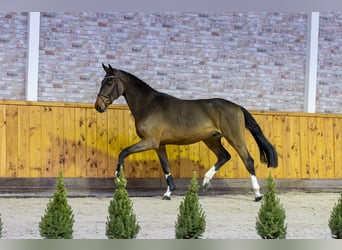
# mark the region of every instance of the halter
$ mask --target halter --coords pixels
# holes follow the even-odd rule
[[[97,97],[101,99],[103,103],[106,103],[104,99],[105,98],[109,100],[111,100],[111,96],[110,95],[106,95],[108,96],[102,94],[98,94]],[[118,77],[116,76],[107,76],[103,79],[112,78]]]

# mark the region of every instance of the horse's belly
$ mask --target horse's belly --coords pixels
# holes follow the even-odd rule
[[[161,138],[161,144],[166,144],[185,145],[195,143],[201,141],[219,133],[219,132],[215,130],[201,131],[196,131],[196,129],[193,129],[195,130],[180,132],[182,131],[170,131],[166,133],[163,133],[162,137]]]

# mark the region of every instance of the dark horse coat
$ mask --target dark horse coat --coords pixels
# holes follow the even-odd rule
[[[133,153],[154,149],[158,154],[162,167],[167,179],[168,188],[172,191],[175,187],[170,172],[165,145],[170,144],[183,145],[203,141],[217,157],[217,161],[212,170],[208,171],[208,181],[204,185],[204,189],[208,187],[210,179],[231,157],[220,141],[223,136],[237,152],[241,158],[251,176],[255,177],[254,161],[248,151],[245,141],[244,129],[247,128],[253,136],[260,150],[261,161],[268,164],[268,167],[276,167],[278,163],[277,153],[271,143],[267,140],[258,124],[249,112],[244,108],[232,102],[219,98],[191,100],[184,100],[155,90],[138,78],[127,72],[103,65],[106,74],[102,82],[95,105],[97,112],[104,112],[111,103],[120,96],[124,96],[135,120],[136,131],[141,140],[137,143],[120,151],[117,172],[119,176],[120,166],[124,165],[124,158]],[[254,189],[259,189],[256,179],[252,179]]]

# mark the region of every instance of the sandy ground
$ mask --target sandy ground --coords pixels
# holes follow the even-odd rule
[[[238,195],[199,196],[206,215],[206,230],[203,236],[204,239],[259,239],[255,229],[256,217],[260,208],[260,202],[254,202],[251,194],[243,195]],[[339,199],[339,193],[308,193],[291,192],[277,194],[286,211],[287,239],[331,239],[328,221],[333,207]],[[171,201],[164,201],[158,196],[153,197],[131,197],[138,222],[141,228],[137,239],[174,239],[174,226],[183,196],[173,196]],[[0,211],[3,224],[3,239],[40,239],[38,225],[48,202],[48,198],[0,198]],[[75,215],[74,234],[74,239],[106,239],[105,232],[105,224],[107,219],[109,202],[111,198],[95,197],[87,197],[83,198],[67,198]]]

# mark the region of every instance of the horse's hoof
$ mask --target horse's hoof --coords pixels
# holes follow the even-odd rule
[[[260,197],[255,197],[255,202],[261,201],[263,197],[264,196],[258,196]]]
[[[207,183],[203,185],[203,191],[207,191],[209,189],[210,185],[211,184]]]
[[[171,200],[171,197],[169,196],[163,196],[162,200]]]

